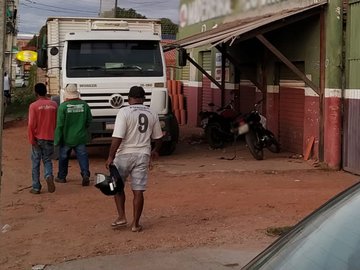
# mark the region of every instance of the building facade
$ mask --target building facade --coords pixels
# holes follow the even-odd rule
[[[13,81],[15,79],[16,69],[17,66],[15,56],[17,52],[16,45],[17,42],[16,39],[18,23],[18,10],[19,0],[6,0],[5,23],[5,35],[4,58],[4,72],[6,72]]]
[[[360,116],[359,112],[360,82],[356,73],[360,71],[358,46],[360,41],[359,29],[360,1],[356,0],[349,1],[293,0],[260,1],[254,0],[226,0],[222,1],[210,0],[182,0],[180,6],[180,26],[177,43],[172,47],[185,48],[190,57],[200,65],[209,75],[203,73],[189,63],[178,72],[178,78],[183,81],[188,114],[188,124],[196,127],[199,123],[198,112],[211,109],[207,104],[212,102],[220,106],[234,98],[238,112],[247,113],[252,109],[255,102],[263,99],[262,112],[267,117],[267,126],[277,137],[283,150],[303,155],[309,152],[312,159],[318,159],[332,168],[344,167],[353,172],[360,173],[360,142],[353,137],[358,138],[360,134],[358,124]]]

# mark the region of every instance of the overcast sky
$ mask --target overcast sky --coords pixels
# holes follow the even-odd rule
[[[18,12],[19,18],[19,34],[36,34],[45,23],[48,17],[64,16],[85,17],[97,17],[100,10],[100,1],[104,9],[111,9],[115,4],[115,0],[19,0],[19,8]],[[139,13],[149,18],[170,18],[174,23],[178,23],[179,5],[179,0],[118,0],[118,7],[129,9],[129,8],[133,8]]]

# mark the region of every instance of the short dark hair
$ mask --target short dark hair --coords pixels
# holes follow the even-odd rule
[[[47,93],[46,85],[43,83],[37,83],[34,88],[35,89],[35,93],[36,93],[40,96],[45,96]]]
[[[130,89],[128,97],[131,98],[145,98],[145,92],[143,88],[144,87],[138,86],[132,86]]]

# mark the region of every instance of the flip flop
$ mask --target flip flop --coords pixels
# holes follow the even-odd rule
[[[127,226],[127,221],[125,220],[118,220],[120,221],[115,221],[112,223],[111,224],[111,225],[113,228]]]
[[[132,227],[131,231],[134,232],[141,232],[143,228],[140,224],[138,227]]]

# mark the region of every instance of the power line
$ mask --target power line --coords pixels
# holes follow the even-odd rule
[[[20,3],[20,5],[30,8],[36,9],[39,10],[43,10],[53,12],[58,12],[60,11],[64,13],[76,14],[80,13],[93,14],[98,14],[97,12],[91,11],[84,11],[68,9],[66,10],[56,9],[52,9],[36,7],[23,3]],[[56,8],[58,7],[53,7]]]
[[[150,2],[152,1],[146,2],[140,2],[126,1],[129,3],[135,5],[135,9],[136,8],[147,6],[158,6],[163,4],[167,4],[169,2],[167,1],[158,1]]]
[[[42,6],[53,8],[60,10],[72,12],[90,13],[97,14],[97,12],[88,10],[83,10],[67,8],[61,7],[50,5],[38,3],[36,1],[28,0],[24,0],[27,2],[31,4]],[[22,3],[20,4],[29,7],[34,8],[36,7],[30,6],[27,4]],[[37,7],[38,9],[45,10],[49,10],[47,9]],[[50,11],[52,11],[51,9]]]

